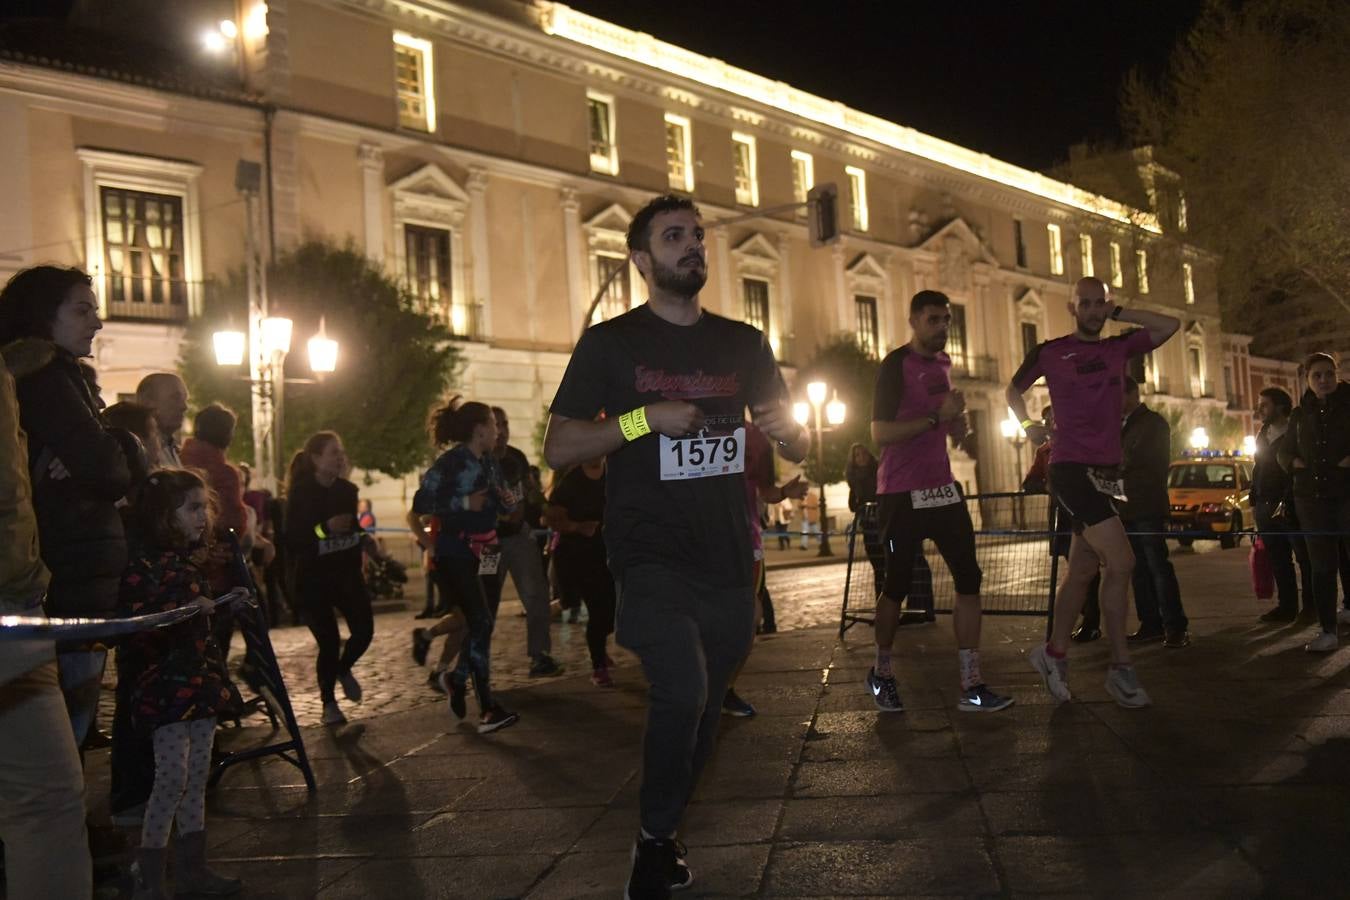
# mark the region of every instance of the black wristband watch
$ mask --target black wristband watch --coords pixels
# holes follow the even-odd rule
[[[1113,320],[1118,320],[1124,308],[1120,305],[1116,305],[1111,312],[1110,317]]]

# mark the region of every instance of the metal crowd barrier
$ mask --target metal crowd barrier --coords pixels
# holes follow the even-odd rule
[[[975,529],[977,559],[983,572],[981,603],[984,614],[1048,616],[1056,568],[1047,540],[1051,533],[1049,496],[1044,494],[991,493],[970,495],[964,498]],[[876,600],[884,581],[885,551],[882,542],[878,503],[865,503],[844,532],[848,545],[848,562],[839,631],[840,638],[853,624],[875,622]],[[949,570],[932,542],[927,540],[917,557],[911,587],[903,609],[913,615],[949,614],[953,611],[955,591]]]

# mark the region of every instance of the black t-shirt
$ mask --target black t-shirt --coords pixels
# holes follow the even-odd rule
[[[682,326],[664,321],[645,305],[587,330],[578,343],[551,408],[553,414],[588,421],[603,409],[612,418],[647,404],[671,399],[693,402],[705,413],[708,435],[731,434],[744,424],[747,405],[776,401],[786,396],[786,389],[770,347],[759,329],[706,312],[694,325]],[[680,480],[661,480],[661,442],[655,431],[618,449],[608,458],[607,495],[604,535],[612,567],[618,571],[637,564],[656,563],[681,570],[714,585],[750,585],[752,557],[743,474],[732,473]]]
[[[564,508],[569,519],[574,522],[604,522],[605,492],[606,481],[604,472],[596,479],[589,478],[579,464],[568,472],[553,490],[549,498],[549,503]],[[598,531],[593,537],[577,534],[561,534],[559,541],[559,553],[598,553],[603,556],[604,552],[602,532]]]
[[[504,485],[516,495],[519,500],[523,500],[525,495],[525,485],[529,468],[529,462],[523,452],[513,446],[508,445],[498,461],[502,473]],[[503,517],[498,520],[497,531],[499,536],[508,537],[520,533],[527,524],[522,520],[513,521]]]

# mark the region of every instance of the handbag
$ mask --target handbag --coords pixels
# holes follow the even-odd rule
[[[1271,566],[1269,552],[1263,540],[1259,537],[1253,540],[1249,556],[1249,565],[1253,589],[1258,600],[1268,600],[1273,597],[1275,589],[1273,571]]]

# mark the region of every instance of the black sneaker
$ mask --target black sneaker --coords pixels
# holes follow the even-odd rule
[[[865,681],[878,709],[884,712],[904,712],[903,703],[899,697],[896,681],[893,676],[877,676],[874,668],[870,670]]]
[[[432,639],[424,628],[415,628],[412,633],[412,656],[417,666],[424,666],[432,642]]]
[[[528,677],[532,678],[557,676],[563,673],[564,667],[547,654],[540,654],[531,665],[528,672]]]
[[[493,706],[482,715],[477,729],[479,734],[489,734],[508,727],[519,721],[519,715],[509,711],[499,706]]]
[[[448,696],[448,705],[451,712],[459,719],[463,719],[466,714],[466,685],[457,682],[450,670],[444,670],[438,674],[438,680],[442,689]]]
[[[729,688],[724,697],[722,705],[722,713],[740,718],[748,718],[756,715],[756,711],[753,705],[741,698],[734,689]]]
[[[1259,621],[1265,623],[1289,623],[1294,622],[1297,617],[1297,613],[1295,611],[1283,609],[1278,606],[1259,616]]]
[[[444,694],[445,690],[440,680],[440,670],[434,670],[429,672],[426,680],[428,687],[437,692]]]
[[[673,838],[665,839],[647,839],[639,835],[632,851],[633,869],[624,894],[625,900],[664,900],[669,897],[672,891],[685,889],[693,883],[693,876],[684,859],[686,851],[684,845]]]

